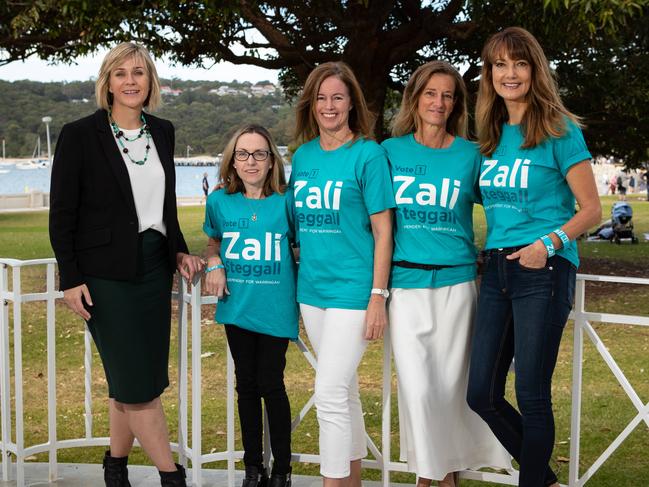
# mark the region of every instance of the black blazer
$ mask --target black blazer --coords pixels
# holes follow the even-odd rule
[[[137,276],[138,220],[129,175],[108,120],[106,110],[98,110],[92,115],[65,125],[59,136],[53,160],[50,195],[49,231],[51,244],[58,262],[61,289],[65,290],[85,283],[84,275],[117,280],[132,280]],[[166,226],[170,269],[175,270],[177,252],[189,252],[178,222],[175,192],[175,173],[173,155],[175,140],[173,125],[168,121],[145,114],[165,175],[165,190],[163,219]]]

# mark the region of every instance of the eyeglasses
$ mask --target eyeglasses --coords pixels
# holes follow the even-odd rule
[[[244,149],[234,150],[234,156],[237,161],[247,161],[251,155],[255,161],[264,161],[268,158],[271,153],[270,151],[261,150],[257,150],[251,153]]]

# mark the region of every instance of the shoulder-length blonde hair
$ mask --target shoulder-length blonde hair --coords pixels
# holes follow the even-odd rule
[[[418,113],[418,105],[420,97],[431,77],[436,74],[442,74],[450,76],[454,81],[454,107],[446,123],[446,131],[450,134],[466,138],[468,130],[467,103],[467,93],[464,81],[459,72],[448,62],[440,60],[435,60],[418,67],[408,81],[405,87],[400,108],[392,123],[392,135],[398,137],[418,130],[421,125],[421,119]]]
[[[374,117],[369,110],[360,85],[350,67],[345,62],[326,62],[313,69],[307,79],[297,104],[296,113],[296,126],[294,134],[295,140],[300,144],[316,138],[320,133],[315,110],[320,86],[325,79],[333,76],[341,80],[348,88],[353,109],[349,112],[349,126],[355,140],[361,137],[372,138],[372,128],[374,121]]]
[[[238,139],[244,134],[257,134],[265,138],[268,145],[272,162],[273,163],[264,183],[263,192],[265,196],[269,196],[274,193],[284,193],[286,189],[286,181],[283,161],[278,149],[271,135],[267,129],[262,126],[254,124],[247,124],[236,131],[225,146],[220,167],[220,179],[225,185],[226,192],[230,194],[238,192],[245,192],[245,187],[234,166],[235,160],[234,155]]]
[[[492,68],[497,59],[507,56],[512,60],[523,60],[529,63],[531,68],[531,85],[526,96],[528,104],[521,123],[524,142],[521,148],[529,148],[537,146],[547,138],[563,136],[566,129],[566,118],[580,125],[579,118],[568,110],[563,104],[560,97],[557,84],[546,57],[539,43],[531,33],[521,27],[509,27],[490,37],[484,47],[481,55],[483,64],[476,105],[476,130],[481,153],[491,156],[499,142],[503,124],[508,120],[508,114],[504,101],[496,92],[493,85]]]
[[[147,49],[138,44],[130,42],[124,42],[111,49],[108,54],[104,57],[95,85],[95,92],[96,102],[99,108],[109,110],[113,101],[113,96],[109,91],[109,83],[111,72],[123,63],[130,58],[135,58],[143,62],[149,78],[149,92],[144,104],[150,112],[159,107],[161,103],[160,84],[156,68]]]

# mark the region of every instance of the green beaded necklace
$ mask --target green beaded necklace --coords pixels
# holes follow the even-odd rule
[[[123,153],[126,154],[131,162],[137,165],[144,165],[148,159],[149,152],[151,147],[151,138],[150,131],[143,114],[141,116],[142,125],[137,136],[129,139],[118,126],[112,117],[112,112],[109,111],[108,115],[110,124],[119,146],[121,147]],[[133,142],[139,139],[145,135],[147,143],[144,158],[141,160],[137,160],[133,159],[128,148],[125,145],[122,139],[128,142]]]

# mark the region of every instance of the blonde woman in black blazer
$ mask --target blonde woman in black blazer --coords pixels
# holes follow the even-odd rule
[[[109,388],[110,446],[104,457],[104,479],[107,487],[128,487],[127,458],[136,437],[160,472],[162,487],[186,486],[183,467],[175,464],[171,453],[165,416],[159,396],[169,384],[167,371],[169,348],[172,279],[176,267],[188,281],[203,268],[202,259],[189,255],[177,218],[174,164],[174,129],[171,123],[143,112],[143,108],[155,109],[160,101],[160,86],[155,67],[146,49],[133,43],[123,43],[111,50],[104,59],[96,84],[96,98],[100,109],[92,115],[64,126],[58,140],[53,163],[51,186],[50,237],[59,267],[60,282],[66,304],[86,321],[101,356]]]

